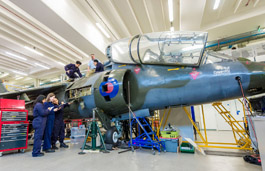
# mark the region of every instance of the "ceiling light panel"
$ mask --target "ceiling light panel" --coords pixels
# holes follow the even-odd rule
[[[34,64],[36,65],[46,69],[50,69],[50,68],[41,64],[37,63]]]
[[[173,15],[173,0],[168,0],[168,5],[169,17],[169,21],[172,22],[173,22],[173,18],[174,20]]]
[[[25,58],[20,56],[9,52],[5,52],[6,54],[19,59],[26,60],[28,59]]]

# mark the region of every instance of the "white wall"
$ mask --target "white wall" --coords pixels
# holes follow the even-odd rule
[[[209,130],[231,130],[231,128],[229,125],[215,109],[212,105],[213,104],[205,104],[204,106],[203,104],[204,110],[205,119],[206,129]],[[238,120],[242,121],[244,116],[242,104],[237,100],[231,100],[223,102],[222,103],[227,110],[230,111],[231,115],[237,120]],[[195,115],[199,115],[200,116],[200,120],[195,120],[200,123],[200,128],[203,129],[204,129],[203,124],[203,120],[201,106],[198,106],[195,111]]]

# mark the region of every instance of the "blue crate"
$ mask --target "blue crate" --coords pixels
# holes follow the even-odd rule
[[[166,150],[166,152],[174,152],[176,153],[178,148],[179,140],[178,138],[164,138],[160,137],[160,139],[163,143],[164,142]]]

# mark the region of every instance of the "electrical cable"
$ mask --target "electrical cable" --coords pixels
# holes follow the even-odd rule
[[[246,107],[247,111],[247,115],[249,118],[253,131],[253,133],[257,141],[258,141],[254,127],[252,120],[250,116],[251,115],[253,114],[249,114],[250,111],[249,106],[248,106],[246,101],[247,101],[245,96],[244,94],[243,87],[241,81],[241,79],[238,75],[236,78],[237,82],[238,81],[241,91],[245,107]],[[253,145],[257,148],[258,147],[254,144],[252,138],[251,140]]]

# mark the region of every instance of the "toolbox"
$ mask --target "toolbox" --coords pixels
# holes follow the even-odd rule
[[[25,101],[23,100],[5,99],[0,99],[0,109],[11,109],[24,110],[25,108]]]
[[[21,100],[0,99],[0,156],[2,156],[2,153],[6,151],[16,150],[24,152],[25,149],[27,149],[28,139],[29,122],[28,121],[28,111],[23,109],[25,109],[25,101]]]
[[[179,138],[164,138],[160,137],[160,141],[164,142],[165,146],[166,149],[163,149],[167,151],[165,152],[172,152],[177,153],[178,149],[179,142]]]

